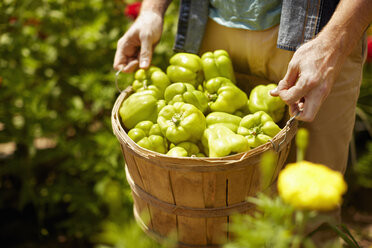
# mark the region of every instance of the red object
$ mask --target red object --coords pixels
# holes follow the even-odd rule
[[[368,62],[372,62],[372,36],[368,36],[367,41],[368,46],[367,51],[368,49],[367,54],[367,60]]]
[[[18,18],[14,16],[12,16],[8,19],[8,23],[11,24],[15,24],[18,20]]]
[[[134,2],[136,3],[128,4],[126,7],[124,11],[125,16],[133,20],[136,19],[139,13],[141,5],[141,2]]]
[[[26,26],[39,26],[41,24],[40,20],[39,20],[35,18],[29,18],[28,20],[27,18],[24,24]]]

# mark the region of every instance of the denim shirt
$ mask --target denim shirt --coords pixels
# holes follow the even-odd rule
[[[294,51],[302,44],[310,40],[324,27],[331,17],[339,1],[340,0],[283,0],[277,45],[278,48]],[[178,27],[174,48],[175,52],[186,52],[198,54],[208,18],[209,4],[209,0],[181,0]]]

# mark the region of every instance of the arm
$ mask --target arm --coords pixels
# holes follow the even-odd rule
[[[121,70],[125,72],[132,72],[139,66],[141,68],[148,68],[151,62],[153,49],[156,44],[160,39],[162,33],[163,23],[163,18],[166,10],[172,0],[144,0],[142,3],[140,13],[138,17],[124,35],[119,39],[113,65],[114,69],[117,70],[123,69]]]
[[[279,83],[277,88],[270,93],[274,96],[280,96],[288,105],[292,116],[301,108],[302,112],[297,118],[304,121],[312,121],[315,117],[320,107],[330,92],[334,82],[345,60],[355,47],[364,32],[372,20],[372,0],[355,0],[351,1],[345,0],[341,0],[335,12],[328,23],[318,35],[312,40],[304,44],[294,53],[293,57],[288,66],[287,72],[285,76]]]

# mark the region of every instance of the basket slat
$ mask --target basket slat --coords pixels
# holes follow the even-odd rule
[[[254,167],[252,166],[241,170],[237,170],[232,172],[228,172],[226,181],[227,185],[227,201],[228,205],[231,205],[244,201],[247,195],[247,192],[249,189],[251,175],[253,171]]]
[[[140,213],[141,216],[140,216],[143,221],[149,229],[154,230],[155,230],[153,225],[151,216],[150,207],[147,203],[135,194],[132,192],[133,199],[134,203],[134,209],[136,213]]]
[[[203,178],[201,173],[197,172],[191,172],[175,171],[170,173],[172,182],[173,192],[175,197],[175,201],[176,205],[187,206],[185,207],[201,208],[205,208],[203,186]],[[195,237],[191,244],[207,244],[206,237],[206,221],[201,218],[193,218],[182,216],[178,216],[178,232],[180,241],[186,243],[190,242],[189,237]],[[197,226],[199,228],[191,228]]]
[[[204,199],[206,208],[221,207],[226,206],[226,177],[225,173],[219,172],[214,173],[203,173],[203,179]],[[226,232],[225,224],[227,223],[227,217],[218,217],[214,218],[206,218],[206,229],[207,240],[208,244],[218,244],[226,242],[227,237]]]
[[[121,148],[126,161],[126,165],[131,176],[136,183],[139,187],[144,188],[144,184],[142,180],[142,178],[137,167],[135,156],[131,153],[128,152],[128,149],[125,149],[125,148],[122,144]]]
[[[226,227],[228,217],[217,217],[215,218],[209,218],[205,221],[207,221],[207,238],[208,244],[222,244],[227,242],[227,225]]]
[[[203,179],[204,199],[205,207],[208,208],[218,207],[222,207],[226,206],[226,194],[224,193],[226,190],[226,181],[224,173],[220,173],[203,173]],[[227,217],[218,217],[214,218],[206,218],[206,226],[207,244],[217,244],[222,243],[226,241],[226,232],[224,226],[227,220]]]
[[[133,178],[133,179],[139,186],[140,187],[144,188],[144,184],[143,183],[142,178],[138,170],[135,160],[135,156],[131,153],[129,153],[127,149],[121,143],[121,148],[126,161],[126,167],[129,172]],[[134,202],[134,208],[136,208],[136,212],[142,214],[144,219],[149,219],[145,222],[149,227],[149,228],[153,229],[151,214],[150,210],[150,206],[144,201],[142,199],[132,192],[132,194]]]
[[[155,166],[150,162],[140,157],[136,157],[136,163],[141,175],[142,179],[144,183],[144,190],[153,196],[159,199],[168,203],[175,204],[174,197],[173,198],[171,183],[169,179],[169,172],[159,167]],[[150,206],[150,210],[151,214],[152,224],[155,230],[157,230],[160,235],[165,236],[169,234],[172,231],[176,230],[177,224],[176,216],[172,214],[167,213],[161,210],[155,206]]]

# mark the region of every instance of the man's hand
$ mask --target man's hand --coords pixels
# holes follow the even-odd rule
[[[151,62],[153,49],[156,44],[160,39],[162,33],[163,21],[163,17],[155,12],[149,11],[142,11],[133,24],[128,30],[120,39],[118,42],[113,66],[115,70],[121,70],[124,72],[132,72],[137,69],[139,64],[139,68],[148,68]]]
[[[304,121],[312,121],[315,117],[326,98],[329,94],[345,59],[355,47],[372,20],[372,0],[352,0],[354,1],[341,0],[338,5],[335,12],[330,20],[317,37],[301,46],[294,54],[292,59],[289,64],[287,73],[283,79],[279,83],[277,88],[270,93],[274,96],[279,96],[289,105],[290,113],[292,116],[301,109],[302,113],[297,118]]]
[[[298,119],[305,121],[312,121],[315,117],[320,107],[330,92],[341,65],[342,65],[339,51],[332,47],[332,43],[319,37],[318,37],[313,40],[303,45],[294,53],[293,57],[288,66],[287,72],[284,78],[278,83],[278,87],[270,93],[274,96],[280,96],[287,104],[289,106],[290,114],[295,115],[297,111],[303,110],[298,116]]]

